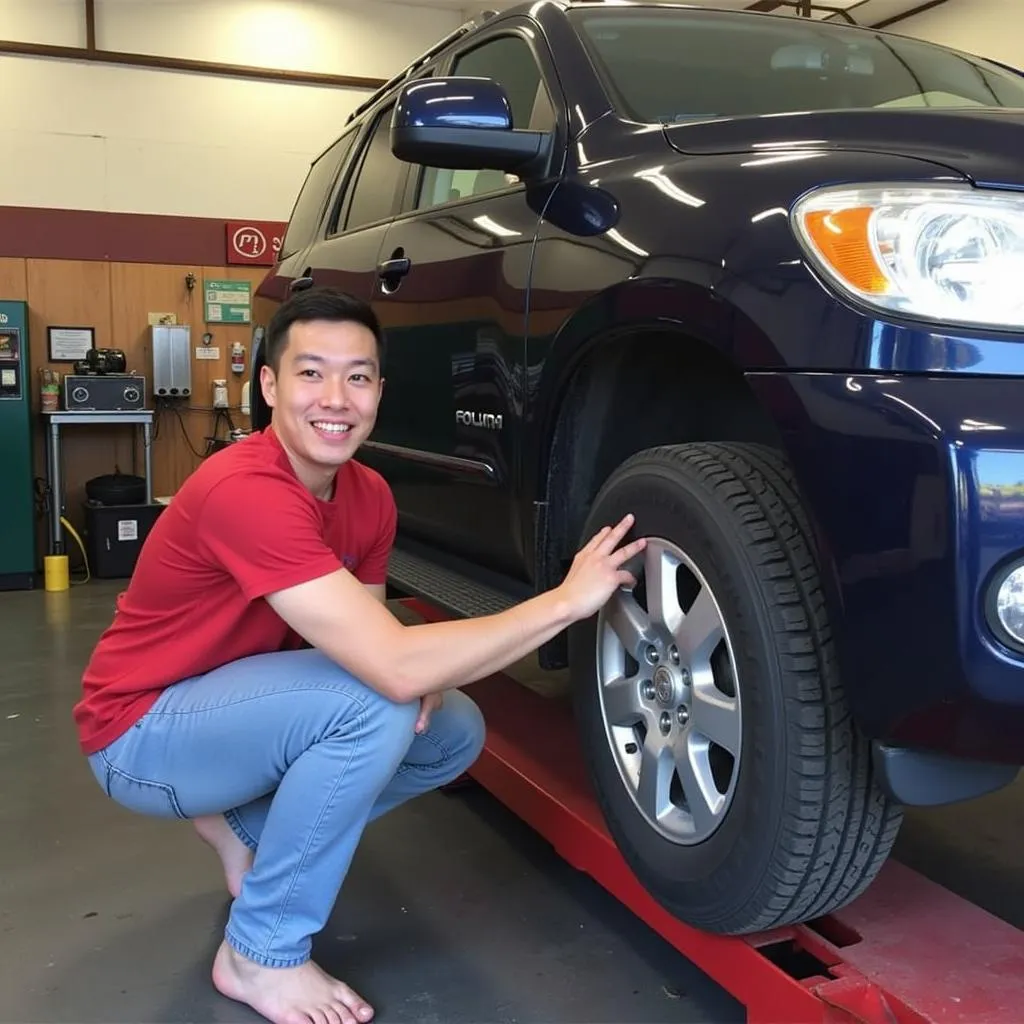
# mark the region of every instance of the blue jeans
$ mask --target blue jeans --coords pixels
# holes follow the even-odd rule
[[[257,854],[231,910],[224,937],[240,954],[260,964],[285,968],[309,959],[313,937],[327,922],[365,825],[397,805],[455,779],[477,759],[484,741],[484,722],[478,707],[464,693],[450,689],[422,735],[413,732],[421,702],[397,704],[365,685],[314,649],[255,655],[169,687],[140,721],[88,761],[106,795],[137,813],[184,819],[222,812],[237,835]]]

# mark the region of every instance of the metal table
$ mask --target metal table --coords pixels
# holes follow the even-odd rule
[[[47,473],[51,494],[50,510],[49,541],[51,554],[63,554],[60,519],[64,512],[64,501],[61,465],[61,427],[75,425],[139,425],[143,426],[144,444],[146,503],[151,504],[153,499],[152,486],[152,426],[155,413],[151,410],[125,411],[100,411],[84,410],[43,412],[43,417],[50,423],[46,447]]]

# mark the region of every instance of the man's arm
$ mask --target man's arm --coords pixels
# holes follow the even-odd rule
[[[415,732],[420,735],[428,728],[433,711],[442,706],[443,694],[438,691],[420,698],[422,706],[415,727]],[[366,591],[376,600],[386,607],[387,601],[387,584],[363,584]]]
[[[295,631],[357,677],[391,699],[403,702],[470,683],[509,666],[538,648],[574,622],[596,613],[619,586],[636,586],[632,575],[620,567],[644,548],[643,539],[618,547],[633,521],[629,515],[614,528],[604,528],[577,554],[563,584],[500,613],[478,618],[406,626],[397,619],[368,588],[343,569],[268,595],[266,600]]]

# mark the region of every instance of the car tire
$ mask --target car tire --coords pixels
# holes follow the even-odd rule
[[[594,788],[609,831],[639,881],[661,905],[694,928],[721,934],[745,934],[821,917],[856,899],[873,880],[892,848],[903,814],[883,793],[874,774],[869,744],[854,726],[840,679],[810,532],[785,461],[774,449],[752,444],[695,443],[644,450],[621,465],[599,491],[585,526],[583,541],[629,512],[637,517],[630,537],[648,537],[648,547],[636,560],[638,588],[616,593],[599,614],[570,628],[569,643],[576,719]],[[659,787],[647,784],[658,775],[637,773],[645,758],[666,766]],[[662,594],[663,615],[651,594]],[[617,677],[621,688],[604,685]]]

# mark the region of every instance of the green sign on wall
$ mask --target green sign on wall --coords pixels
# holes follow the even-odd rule
[[[210,323],[224,323],[247,324],[251,322],[251,284],[247,281],[219,280],[204,280],[205,322]]]

